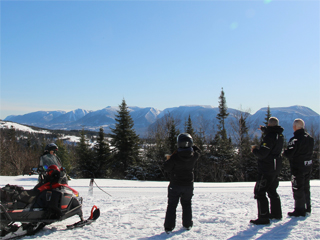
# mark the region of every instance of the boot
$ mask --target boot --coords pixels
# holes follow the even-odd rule
[[[301,217],[299,216],[305,217],[306,215],[306,211],[304,210],[298,210],[296,209],[292,212],[288,212],[288,216],[291,217]]]
[[[250,220],[250,223],[257,224],[255,225],[269,224],[270,222],[269,217],[268,219],[269,213],[269,204],[267,198],[263,198],[261,199],[257,199],[258,215],[258,219],[254,220]]]
[[[256,225],[263,225],[270,224],[270,222],[269,218],[259,218],[255,220],[250,220],[250,223],[252,223]]]
[[[307,214],[311,214],[311,205],[310,204],[306,204],[306,212]]]
[[[277,215],[269,214],[268,218],[270,219],[281,220],[282,219],[282,215]]]
[[[270,199],[270,203],[271,213],[269,215],[269,219],[273,219],[280,220],[282,219],[282,213],[280,197],[276,197],[278,198],[274,198]]]

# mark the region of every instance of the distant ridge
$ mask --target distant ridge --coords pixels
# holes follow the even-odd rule
[[[110,128],[113,128],[115,123],[115,116],[120,108],[109,106],[97,111],[78,109],[68,112],[62,111],[39,111],[17,116],[9,116],[3,120],[50,129],[78,130],[83,128],[89,130],[98,131],[101,126],[106,133],[110,132]],[[180,132],[184,131],[184,124],[186,119],[190,116],[195,129],[201,129],[209,134],[214,134],[214,129],[217,125],[217,121],[216,117],[220,108],[207,105],[188,105],[183,106],[168,108],[161,111],[152,107],[142,108],[135,106],[128,106],[131,115],[135,125],[134,126],[136,131],[141,137],[146,136],[148,128],[153,126],[156,121],[162,118],[167,114],[175,118],[180,120],[179,126]],[[270,108],[271,114],[279,119],[281,126],[285,129],[284,134],[288,137],[292,135],[292,123],[295,118],[302,118],[306,123],[306,129],[311,128],[319,133],[320,115],[311,109],[307,107],[295,105],[290,107],[282,107]],[[247,124],[251,134],[260,134],[257,129],[265,120],[267,108],[262,108],[253,114],[248,114]],[[232,131],[231,126],[236,117],[240,112],[239,110],[228,108],[229,117],[226,120],[227,133],[231,135]],[[203,129],[205,125],[207,129]]]

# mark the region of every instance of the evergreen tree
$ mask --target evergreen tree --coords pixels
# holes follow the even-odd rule
[[[316,135],[313,135],[314,141],[314,149],[312,158],[313,162],[312,174],[311,178],[314,179],[320,179],[320,136],[318,132]]]
[[[176,128],[178,120],[174,119],[169,113],[165,114],[163,118],[159,119],[153,124],[149,127],[148,132],[148,139],[144,147],[143,156],[144,154],[144,160],[146,175],[146,180],[162,180],[167,179],[167,173],[164,171],[163,166],[166,154],[172,154],[176,147],[176,139],[179,132]]]
[[[190,115],[189,115],[188,119],[185,125],[185,132],[188,133],[193,137],[195,137],[195,133],[192,122]]]
[[[248,133],[247,120],[246,122],[247,116],[248,115],[244,116],[241,112],[241,116],[239,120],[240,131],[239,132],[239,143],[237,168],[237,172],[242,174],[237,178],[238,181],[242,181],[255,180],[255,179],[257,172],[257,162],[251,152],[251,144],[250,139]]]
[[[111,136],[112,137],[111,144],[115,149],[114,157],[113,172],[120,176],[124,176],[129,167],[137,164],[139,160],[139,138],[134,129],[133,130],[134,123],[130,115],[128,108],[124,99],[123,99],[122,103],[119,107],[118,113],[115,118],[116,122],[114,129],[110,128],[112,133]]]
[[[63,140],[58,138],[56,142],[56,143],[58,147],[57,155],[60,159],[63,167],[65,168],[67,173],[70,173],[71,167],[70,159],[69,154],[67,148],[68,147],[64,144]]]
[[[201,154],[199,159],[196,163],[194,171],[194,177],[195,181],[202,182],[203,182],[206,180],[207,170],[208,172],[207,161],[206,146],[207,148],[208,144],[206,144],[206,137],[204,132],[201,127],[197,132],[192,135],[194,143],[201,151]]]
[[[268,126],[268,122],[269,118],[273,115],[271,115],[270,107],[268,104],[266,115],[264,116],[266,116],[264,120],[265,120],[264,124],[266,125],[264,126]]]
[[[228,117],[226,101],[224,92],[222,87],[221,93],[219,99],[219,112],[216,117],[218,120],[218,130],[211,145],[211,151],[213,162],[213,173],[214,173],[213,177],[215,181],[230,181],[233,176],[235,169],[235,167],[232,161],[233,155],[233,149],[231,139],[228,139],[227,134],[225,127],[225,119]]]
[[[218,150],[220,153],[220,155],[230,155],[232,146],[231,145],[231,139],[228,139],[227,134],[225,127],[225,119],[228,117],[229,113],[227,113],[227,108],[225,96],[224,92],[222,87],[222,89],[221,94],[219,98],[219,113],[218,113],[216,118],[218,119],[218,126],[217,124],[218,129],[217,133],[215,137],[215,142],[219,149]]]
[[[227,137],[227,135],[225,127],[225,119],[228,117],[229,113],[227,113],[227,108],[225,96],[223,89],[222,87],[221,93],[219,97],[219,113],[218,113],[216,118],[217,118],[219,122],[218,127],[218,134],[219,134],[222,141],[226,141]]]
[[[313,137],[314,141],[314,147],[312,156],[312,160],[313,164],[312,169],[311,179],[320,179],[320,138],[319,125],[317,126],[316,124],[312,123],[305,128],[305,130]]]
[[[82,177],[89,178],[95,177],[93,171],[94,173],[95,167],[92,158],[92,150],[90,149],[88,141],[86,137],[84,129],[83,128],[80,134],[80,140],[77,146],[78,164],[78,172]]]
[[[95,176],[100,178],[105,177],[107,168],[108,162],[110,158],[110,150],[109,145],[105,140],[104,131],[102,127],[100,127],[99,134],[97,139],[97,143],[95,145],[93,149],[95,154],[95,163],[97,167],[97,171],[95,171]]]
[[[170,127],[167,140],[168,150],[169,148],[170,153],[173,153],[177,148],[177,136],[179,135],[179,131],[176,128],[175,122],[173,118],[171,120]]]

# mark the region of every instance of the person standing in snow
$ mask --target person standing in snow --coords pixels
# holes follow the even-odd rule
[[[176,217],[176,209],[180,199],[182,207],[182,224],[185,229],[190,230],[193,225],[192,217],[192,213],[191,200],[193,195],[194,183],[194,168],[196,161],[199,159],[201,150],[199,148],[193,145],[193,140],[191,135],[187,133],[181,133],[177,138],[177,142],[178,148],[171,156],[167,156],[167,160],[165,161],[164,166],[165,171],[170,172],[170,183],[168,187],[168,202],[165,220],[164,225],[165,231],[168,233],[172,231],[175,227]]]
[[[277,189],[279,185],[279,181],[278,177],[280,173],[282,165],[282,159],[281,154],[283,146],[284,138],[282,133],[284,129],[279,124],[279,120],[274,117],[269,118],[267,127],[263,126],[260,126],[261,131],[263,131],[263,138],[259,148],[256,146],[252,146],[252,152],[258,159],[258,178],[254,190],[254,198],[257,199],[258,213],[258,219],[249,221],[254,224],[269,224],[271,219],[276,219],[280,220],[282,218],[282,214],[280,197],[277,192]],[[266,194],[267,192],[270,199],[270,212],[269,209],[269,202]]]
[[[291,171],[291,178],[293,195],[295,202],[294,212],[288,212],[288,216],[304,216],[308,213],[312,213],[311,212],[310,185],[310,181],[312,169],[312,157],[314,144],[314,140],[305,130],[305,122],[301,119],[295,119],[293,123],[294,136],[289,140],[288,146],[284,151],[283,155],[289,159]]]

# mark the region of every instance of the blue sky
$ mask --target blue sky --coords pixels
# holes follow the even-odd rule
[[[98,110],[108,106],[118,106],[124,98],[129,106],[154,107],[160,110],[183,105],[207,105],[218,106],[218,99],[223,86],[228,108],[248,110],[253,114],[262,107],[285,107],[295,105],[307,106],[320,114],[320,63],[319,59],[320,1],[253,0],[249,1],[233,0],[227,1],[86,1],[13,1],[3,0],[1,6],[1,119],[9,115],[18,115],[41,110],[63,110],[68,111],[80,108],[90,110]]]

